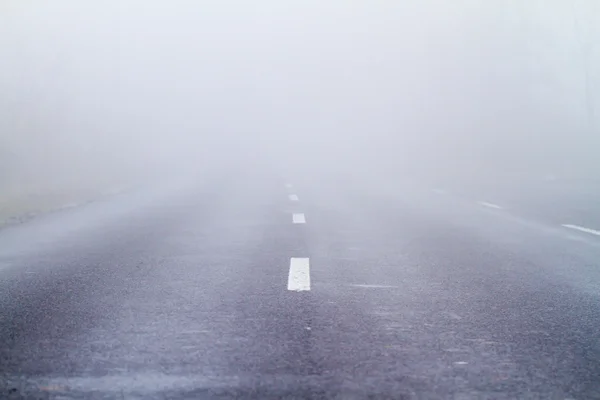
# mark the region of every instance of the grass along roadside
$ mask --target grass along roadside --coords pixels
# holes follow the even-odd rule
[[[68,185],[64,182],[60,184],[14,185],[2,188],[0,195],[0,227],[20,223],[49,212],[74,207],[91,202],[100,198],[120,193],[128,188],[130,184],[118,184],[105,182],[99,183],[95,181],[95,185],[70,182]]]

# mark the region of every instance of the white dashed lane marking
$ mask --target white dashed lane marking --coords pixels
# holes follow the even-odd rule
[[[496,204],[483,201],[478,202],[478,204],[479,204],[486,207],[496,209],[502,209],[502,207]]]
[[[309,262],[309,258],[291,258],[290,263],[289,275],[288,280],[288,291],[310,291],[310,279]]]
[[[302,213],[294,213],[292,216],[292,220],[294,224],[302,224],[306,223],[306,219],[304,214]]]
[[[299,199],[297,195],[295,194],[290,194],[289,197],[290,201],[299,201]]]
[[[584,227],[576,225],[568,224],[562,224],[563,227],[579,231],[591,234],[598,236],[600,236],[600,231],[589,228]]]

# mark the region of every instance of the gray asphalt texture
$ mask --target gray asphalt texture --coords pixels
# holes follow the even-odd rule
[[[386,186],[337,175],[280,175],[265,168],[246,168],[124,193],[79,207],[54,213],[0,231],[0,399],[84,399],[600,399],[600,238],[563,229],[552,221],[504,210],[486,209],[460,196],[440,195],[405,181]],[[287,291],[290,257],[310,257],[312,288],[307,292]],[[284,183],[291,182],[301,201],[290,203]],[[306,213],[306,225],[291,224],[292,212]]]

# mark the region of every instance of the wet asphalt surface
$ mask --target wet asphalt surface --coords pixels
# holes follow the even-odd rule
[[[149,189],[138,189],[74,209],[65,210],[0,230],[0,398],[81,399],[365,399],[600,399],[600,237],[564,230],[550,219],[482,207],[459,196],[436,194],[412,184],[377,185],[334,176],[278,175],[267,169],[244,169]],[[291,256],[310,258],[311,291],[298,292],[286,290]],[[306,224],[291,224],[294,211],[306,214]],[[298,194],[299,202],[289,201],[290,192]]]

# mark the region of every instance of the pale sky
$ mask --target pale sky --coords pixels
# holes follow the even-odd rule
[[[593,156],[588,128],[588,97],[596,104],[598,87],[596,42],[599,36],[590,16],[600,15],[593,2],[533,1],[409,1],[159,1],[6,1],[0,14],[0,102],[5,113],[2,122],[2,144],[27,165],[87,165],[102,169],[108,157],[112,168],[153,162],[159,165],[213,157],[232,159],[254,152],[274,163],[287,163],[309,152],[314,163],[346,166],[367,165],[371,168],[410,168],[432,174],[439,170],[470,174],[477,168],[504,171],[506,160],[536,169],[564,168],[557,155],[571,157],[584,151],[586,169]],[[587,78],[593,95],[584,91]]]

